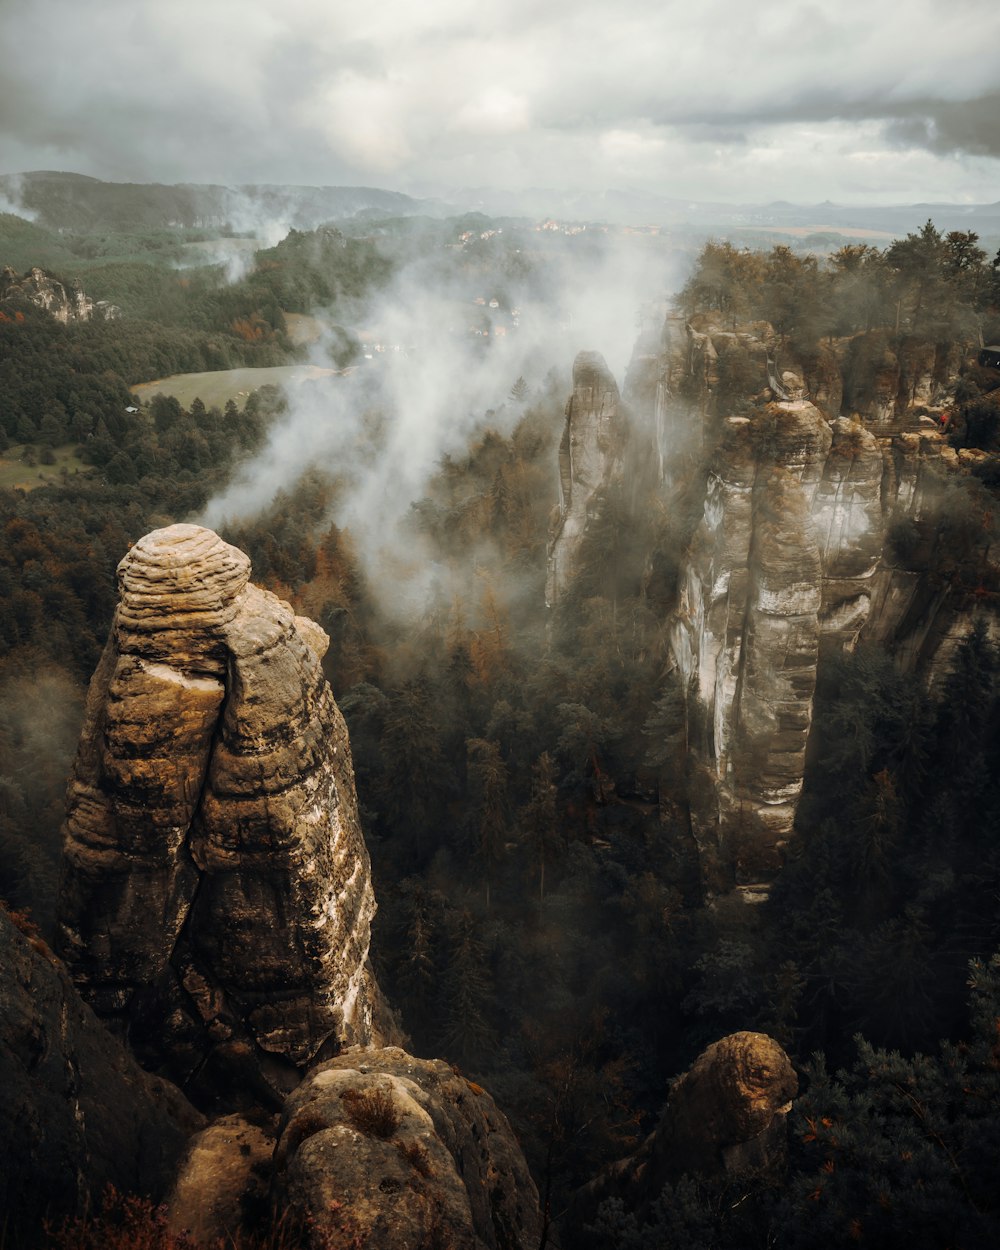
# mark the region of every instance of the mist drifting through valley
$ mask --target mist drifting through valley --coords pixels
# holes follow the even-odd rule
[[[399,548],[408,549],[400,527],[444,456],[460,456],[489,428],[507,436],[550,379],[568,396],[572,361],[580,350],[599,350],[621,385],[646,309],[658,307],[682,278],[680,262],[629,237],[594,235],[582,246],[544,257],[541,279],[520,291],[516,283],[506,284],[506,308],[490,309],[494,294],[486,279],[442,274],[438,257],[420,257],[403,266],[387,289],[358,310],[352,331],[363,335],[364,351],[357,365],[332,378],[288,388],[288,409],[271,431],[261,452],[240,468],[226,488],[209,502],[198,520],[214,528],[253,518],[272,504],[278,492],[289,492],[304,472],[314,468],[330,474],[339,484],[331,521],[350,530],[363,565],[375,585],[385,585],[378,568],[389,555],[397,577],[385,596],[390,612],[418,608],[430,572],[412,561],[409,589],[399,586]],[[310,349],[309,363],[329,367],[332,338],[326,331]],[[492,324],[485,334],[470,332],[469,322],[477,316]],[[519,377],[527,384],[527,396],[520,402],[510,394]],[[553,504],[557,499],[556,467],[553,462]]]
[[[1000,1246],[1000,66],[997,0],[891,2],[508,5],[157,4],[37,0],[0,12],[0,900],[0,1250],[337,1250],[615,1250],[683,1246],[919,1250]]]

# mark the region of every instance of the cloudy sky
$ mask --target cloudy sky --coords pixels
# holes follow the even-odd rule
[[[850,0],[798,3],[787,0],[544,0],[353,0],[0,0],[0,173],[50,167],[133,181],[364,183],[420,194],[475,187],[633,190],[683,198],[901,203],[921,200],[990,202],[1000,199],[1000,4],[995,0]]]

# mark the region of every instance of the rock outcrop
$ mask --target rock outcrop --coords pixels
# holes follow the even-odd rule
[[[226,1083],[276,1102],[320,1053],[372,1040],[375,988],[367,959],[373,902],[367,853],[359,825],[347,730],[319,664],[327,636],[273,595],[250,584],[248,557],[198,525],[174,525],[141,538],[119,564],[120,601],[108,643],[90,687],[79,750],[68,794],[64,882],[60,911],[61,949],[83,996],[104,1020],[126,1032],[139,1057],[191,1089],[215,1097]]]
[[[708,784],[697,788],[703,800],[692,805],[692,822],[707,884],[724,889],[726,872],[720,865],[720,833],[739,835],[737,878],[750,883],[772,874],[780,862],[780,848],[790,834],[802,781],[816,675],[822,601],[822,569],[819,538],[811,516],[833,438],[820,412],[805,399],[772,403],[753,418],[728,418],[710,468],[703,521],[695,536],[672,629],[672,650],[686,683],[700,702],[702,733],[693,743],[696,765],[706,771]]]
[[[106,301],[95,301],[84,292],[79,282],[73,282],[68,288],[59,280],[38,267],[33,267],[26,275],[20,276],[8,265],[0,273],[0,303],[8,301],[23,301],[42,309],[64,325],[74,321],[112,320],[120,316],[121,309]]]
[[[820,549],[822,572],[822,602],[819,619],[821,644],[843,649],[853,647],[868,617],[871,604],[873,580],[884,548],[884,525],[882,492],[883,456],[878,441],[859,421],[839,418],[832,423],[832,442],[815,499],[812,516]]]
[[[656,1197],[665,1183],[685,1174],[718,1175],[752,1170],[777,1171],[783,1167],[787,1145],[786,1116],[798,1091],[798,1081],[791,1063],[781,1046],[767,1035],[746,1031],[732,1034],[709,1046],[673,1086],[659,1125],[647,1143],[643,1158],[649,1161],[642,1180],[650,1197]]]
[[[322,1236],[386,1250],[432,1245],[447,1250],[536,1250],[541,1232],[537,1193],[510,1127],[488,1094],[441,1061],[416,1059],[396,1048],[352,1050],[314,1069],[289,1099],[275,1157],[276,1183],[282,1205]]]
[[[763,898],[792,830],[803,780],[817,671],[824,657],[871,638],[891,648],[902,666],[934,675],[953,635],[960,637],[953,568],[936,577],[901,560],[892,533],[908,523],[933,531],[948,477],[967,466],[941,433],[940,412],[927,413],[957,369],[955,354],[904,341],[891,352],[883,335],[859,335],[797,361],[779,347],[771,327],[759,324],[725,331],[704,315],[687,324],[686,379],[678,379],[680,333],[676,319],[668,318],[662,340],[661,383],[651,409],[663,462],[660,493],[669,502],[691,469],[671,470],[668,448],[682,446],[684,424],[699,428],[708,453],[704,512],[682,565],[678,605],[668,625],[673,658],[689,693],[692,762],[691,819],[706,888],[723,892],[736,884],[748,898]],[[851,417],[838,415],[842,395],[857,409]],[[641,376],[654,372],[647,348]]]
[[[0,1138],[0,1211],[7,1245],[33,1245],[45,1216],[56,1220],[95,1205],[107,1185],[151,1196],[157,1202],[165,1194],[189,1135],[199,1127],[202,1119],[171,1084],[143,1071],[81,1000],[65,970],[39,938],[27,936],[0,907]]]
[[[837,353],[843,378],[843,404],[849,411],[856,412],[876,431],[880,432],[897,425],[915,410],[931,407],[939,401],[944,388],[956,382],[963,353],[958,344],[940,344],[918,339],[903,339],[893,345],[884,331],[871,331],[840,342]]]
[[[592,1244],[584,1230],[592,1221],[601,1202],[617,1197],[640,1223],[667,1183],[675,1183],[684,1175],[703,1177],[709,1182],[748,1173],[779,1178],[787,1160],[787,1114],[798,1091],[798,1078],[782,1046],[765,1034],[738,1031],[709,1046],[686,1073],[675,1081],[658,1125],[635,1155],[623,1160],[583,1189],[574,1199],[567,1222],[569,1231],[584,1247]]]
[[[601,355],[595,352],[581,352],[575,359],[573,371],[573,392],[567,404],[565,424],[559,450],[560,499],[550,532],[546,586],[546,604],[551,607],[557,603],[576,574],[580,547],[595,507],[599,505],[599,493],[620,469],[626,438],[626,428],[617,385]]]
[[[533,1250],[540,1236],[538,1197],[517,1141],[489,1095],[440,1061],[419,1060],[382,1043],[380,998],[367,961],[373,902],[367,853],[360,831],[347,731],[319,663],[328,639],[320,628],[249,582],[249,559],[208,529],[176,524],[143,537],[119,564],[120,601],[109,641],[90,688],[78,755],[69,790],[60,939],[77,985],[109,1024],[123,1032],[144,1062],[176,1078],[204,1104],[229,1110],[193,1137],[178,1164],[184,1137],[167,1133],[158,1151],[176,1165],[169,1200],[169,1228],[202,1244],[293,1226],[321,1244],[484,1250]],[[26,1067],[47,1051],[43,1030],[23,1029]],[[73,1059],[66,1060],[70,1093],[75,1095]]]

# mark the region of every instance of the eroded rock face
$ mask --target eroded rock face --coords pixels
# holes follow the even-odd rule
[[[867,619],[871,603],[873,579],[883,550],[884,532],[882,492],[883,458],[877,439],[857,421],[840,418],[832,424],[833,440],[816,496],[813,514],[822,563],[821,643],[841,648],[852,648]]]
[[[848,410],[859,413],[874,430],[883,431],[898,423],[914,410],[929,407],[940,401],[942,388],[952,385],[957,378],[963,354],[960,345],[939,345],[920,339],[904,339],[892,347],[884,331],[871,331],[840,342],[837,349],[843,380],[843,403]]]
[[[783,846],[792,832],[803,778],[817,672],[823,656],[854,647],[863,636],[890,646],[901,664],[928,671],[954,623],[945,602],[949,587],[899,564],[887,535],[893,521],[933,517],[940,506],[943,478],[963,466],[932,417],[916,414],[910,429],[879,435],[877,430],[936,393],[943,363],[918,344],[905,344],[887,365],[883,339],[859,336],[851,345],[855,384],[867,377],[869,428],[858,416],[833,418],[801,392],[821,382],[830,404],[838,399],[832,350],[825,348],[797,375],[786,369],[778,389],[790,398],[765,404],[747,395],[747,417],[714,416],[708,400],[700,417],[717,431],[709,464],[704,514],[682,568],[681,595],[670,628],[672,654],[693,700],[691,819],[707,889],[724,892],[736,884],[748,898],[761,899],[783,859]],[[759,360],[769,339],[759,326],[735,334],[704,325],[690,329],[693,377],[712,388],[719,380],[707,363],[736,342],[752,361]],[[880,378],[886,369],[891,373],[882,407]],[[669,495],[669,471],[662,476]]]
[[[66,972],[40,940],[27,938],[0,908],[0,1142],[0,1202],[6,1239],[10,1245],[34,1245],[46,1215],[55,1221],[95,1206],[107,1184],[160,1199],[169,1185],[188,1136],[199,1127],[202,1119],[171,1084],[144,1072],[79,997]]]
[[[107,647],[90,686],[80,746],[68,795],[60,926],[62,950],[79,989],[102,1017],[126,1030],[139,1056],[186,1084],[197,1077],[213,1088],[224,1070],[260,1098],[270,1086],[289,1087],[321,1048],[371,1040],[374,988],[367,959],[373,902],[367,853],[360,830],[346,727],[319,664],[327,636],[274,596],[250,584],[248,557],[202,527],[174,524],[138,541],[119,565],[120,602]]]
[[[439,1060],[417,1060],[397,1048],[352,1050],[314,1069],[289,1099],[275,1157],[278,1204],[308,1222],[319,1234],[385,1250],[434,1245],[444,1250],[536,1250],[541,1230],[538,1196],[513,1132],[489,1095]]]
[[[95,301],[85,293],[77,281],[68,287],[38,267],[33,267],[27,274],[20,276],[9,266],[0,271],[0,302],[11,299],[21,299],[46,311],[56,320],[64,324],[74,321],[112,320],[120,316],[120,308],[106,301]]]
[[[701,705],[702,735],[691,744],[707,784],[696,786],[691,818],[707,885],[724,889],[726,872],[718,861],[728,850],[719,842],[739,825],[741,861],[735,866],[739,881],[765,880],[779,867],[781,847],[790,834],[802,781],[815,684],[822,600],[822,567],[819,535],[812,516],[833,436],[813,404],[799,400],[773,403],[753,418],[729,418],[724,425],[709,475],[704,517],[692,546],[671,635],[673,656]]]
[[[626,434],[617,385],[601,355],[595,352],[581,352],[575,360],[573,372],[573,392],[567,404],[565,425],[559,451],[560,501],[550,532],[546,587],[546,604],[551,607],[557,603],[575,575],[579,550],[597,495],[620,467]]]

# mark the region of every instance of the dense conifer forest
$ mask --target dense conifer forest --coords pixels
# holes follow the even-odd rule
[[[445,455],[408,513],[406,562],[431,570],[419,610],[390,611],[384,569],[366,566],[349,526],[334,522],[345,483],[320,462],[250,518],[225,524],[222,536],[251,555],[255,580],[290,601],[331,635],[325,668],[347,722],[379,908],[371,947],[379,979],[418,1055],[442,1055],[488,1087],[513,1122],[553,1221],[578,1187],[630,1152],[654,1124],[670,1081],[710,1042],[737,1029],[761,1030],[780,1041],[802,1074],[787,1179],[743,1177],[738,1191],[688,1179],[669,1189],[644,1221],[611,1202],[599,1211],[592,1244],[612,1247],[987,1246],[999,1237],[1000,1078],[995,1029],[1000,1009],[1000,659],[997,644],[979,617],[941,680],[930,684],[883,648],[865,642],[824,669],[795,840],[766,902],[754,907],[704,897],[690,824],[683,689],[669,659],[665,624],[677,598],[679,569],[702,512],[707,449],[685,452],[684,487],[668,509],[646,459],[627,466],[628,489],[611,489],[587,534],[575,585],[554,611],[544,607],[546,545],[570,361],[528,384],[514,376],[504,407],[460,454]],[[296,360],[284,315],[326,309],[340,327],[340,365],[358,357],[351,316],[412,255],[437,238],[444,268],[478,263],[510,303],[545,283],[545,258],[482,244],[477,262],[440,247],[470,223],[407,222],[374,239],[322,228],[258,252],[252,272],[227,286],[213,269],[175,270],[143,258],[178,241],[90,237],[50,251],[92,295],[120,306],[116,321],[59,325],[42,309],[14,300],[0,310],[0,453],[43,462],[57,448],[74,447],[81,468],[46,486],[0,490],[0,896],[49,931],[57,890],[62,794],[73,757],[86,682],[99,659],[115,602],[114,567],[132,542],[154,526],[195,517],[283,421],[287,400],[270,388],[219,409],[160,397],[136,406],[127,387],[169,374]],[[941,235],[931,224],[884,249],[847,245],[823,260],[780,245],[766,254],[708,243],[675,300],[685,317],[768,322],[801,359],[850,337],[857,392],[885,346],[919,338],[954,347],[964,358],[946,429],[951,446],[984,453],[928,524],[898,523],[892,538],[908,566],[995,610],[1000,420],[996,372],[975,364],[977,345],[1000,339],[1000,268],[971,233]],[[691,422],[753,410],[765,382],[735,339],[707,416],[688,395]]]

